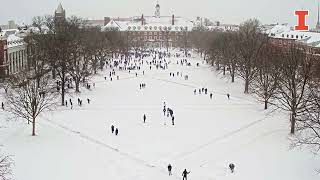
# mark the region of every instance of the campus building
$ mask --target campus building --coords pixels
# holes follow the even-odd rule
[[[143,44],[149,47],[163,47],[170,46],[168,47],[176,46],[183,41],[184,37],[187,36],[194,26],[194,23],[186,18],[181,17],[173,15],[169,15],[165,16],[161,15],[160,6],[157,2],[154,14],[155,15],[147,16],[143,14],[140,16],[136,16],[128,18],[114,18],[106,17],[105,19],[106,25],[102,27],[103,31],[113,30],[117,30],[121,32],[126,32],[130,41],[134,44]]]
[[[0,79],[17,73],[27,68],[27,60],[26,49],[27,45],[26,44],[23,40],[23,38],[18,35],[19,31],[15,29],[11,30],[2,30],[0,33],[0,55],[1,53],[0,60]]]

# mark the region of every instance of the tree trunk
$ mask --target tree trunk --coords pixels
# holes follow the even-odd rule
[[[291,116],[291,128],[290,133],[293,134],[295,133],[295,127],[296,119],[294,113],[292,113]]]
[[[235,79],[235,73],[233,69],[231,71],[231,78],[232,78],[231,82],[234,83]]]
[[[244,93],[246,93],[246,95],[249,91],[249,81],[246,77],[245,82],[245,88]]]
[[[63,69],[62,72],[62,76],[61,81],[62,79],[61,84],[61,93],[62,91],[61,96],[61,105],[64,106],[65,104],[65,73]]]
[[[265,100],[264,103],[264,109],[266,110],[268,107],[268,100]]]
[[[80,92],[79,87],[80,83],[80,79],[78,78],[76,78],[75,81],[76,88],[75,92],[79,93]]]
[[[35,133],[35,122],[36,124],[35,119],[37,118],[33,117],[32,126],[32,136],[33,136],[37,135]]]
[[[56,77],[56,75],[55,68],[52,68],[52,79],[55,79]]]

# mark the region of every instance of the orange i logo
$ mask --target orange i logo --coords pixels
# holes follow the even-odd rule
[[[307,25],[306,24],[306,16],[310,15],[309,14],[309,11],[307,10],[297,10],[296,12],[295,10],[295,15],[298,16],[298,24],[299,25],[295,26],[295,30],[300,31],[305,31],[309,30],[309,26]]]

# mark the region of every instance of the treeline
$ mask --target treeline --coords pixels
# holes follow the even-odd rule
[[[16,117],[23,119],[32,124],[32,135],[35,135],[36,118],[44,111],[51,110],[58,104],[57,97],[61,96],[60,103],[62,106],[66,105],[66,101],[65,97],[66,93],[72,91],[74,85],[74,91],[79,93],[81,84],[87,84],[90,76],[96,73],[109,65],[110,60],[119,55],[127,56],[129,47],[126,35],[117,30],[101,31],[100,28],[88,26],[86,20],[73,16],[66,19],[55,19],[51,16],[40,16],[33,18],[32,28],[31,26],[23,39],[27,44],[27,68],[22,72],[11,75],[3,85],[5,87],[6,105],[1,107]]]
[[[255,96],[259,100],[263,102],[265,110],[270,105],[290,113],[290,133],[294,134],[298,132],[295,143],[297,145],[311,145],[318,151],[320,147],[320,87],[319,83],[320,71],[320,61],[318,52],[320,51],[297,42],[282,45],[277,43],[261,30],[261,26],[258,20],[254,19],[250,19],[241,24],[238,30],[234,31],[205,31],[202,27],[195,28],[191,34],[191,42],[193,47],[214,67],[225,76],[229,76],[232,83],[237,79],[244,81],[244,93],[249,93]]]

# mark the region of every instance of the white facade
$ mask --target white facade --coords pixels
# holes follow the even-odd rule
[[[23,39],[19,37],[14,34],[10,35],[9,35],[7,39],[7,48],[8,58],[7,62],[9,66],[8,69],[9,70],[8,75],[12,75],[22,71],[23,70],[27,68],[27,56],[26,52],[27,48],[26,44],[23,40]]]

